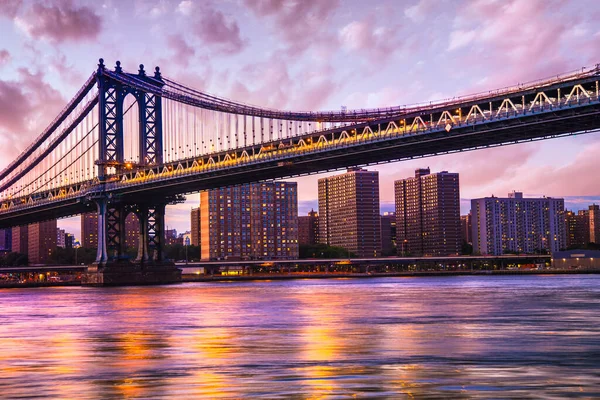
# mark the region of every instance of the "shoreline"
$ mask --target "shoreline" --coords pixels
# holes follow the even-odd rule
[[[600,273],[600,269],[587,269],[583,270],[491,270],[469,271],[421,271],[401,272],[379,273],[295,273],[240,275],[222,276],[224,275],[204,276],[189,274],[182,275],[182,283],[198,282],[239,281],[293,280],[296,279],[324,279],[347,278],[368,278],[391,277],[429,277],[452,276],[481,276],[514,275],[557,275],[580,274],[595,274]]]
[[[600,273],[600,269],[582,269],[580,270],[489,270],[467,271],[420,271],[380,273],[289,273],[267,274],[241,275],[217,275],[209,276],[190,274],[183,274],[181,283],[208,282],[256,281],[285,280],[357,278],[405,277],[430,277],[453,276],[490,276],[507,275],[511,276],[520,275],[566,275],[589,274],[596,274]],[[82,286],[80,281],[71,281],[67,282],[39,282],[17,283],[0,283],[0,289],[29,288],[68,287],[77,287]]]

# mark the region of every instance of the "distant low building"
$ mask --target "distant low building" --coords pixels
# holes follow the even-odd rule
[[[395,255],[394,252],[396,248],[396,217],[395,212],[384,212],[381,216],[381,232],[382,254],[385,255]]]
[[[560,251],[552,253],[552,267],[558,269],[584,269],[591,268],[600,269],[600,251],[596,250],[583,250],[575,249],[577,250]]]
[[[318,213],[312,209],[307,216],[298,216],[298,241],[300,245],[314,245],[319,243],[319,222]]]

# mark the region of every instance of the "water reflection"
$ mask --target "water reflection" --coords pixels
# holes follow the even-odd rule
[[[274,398],[371,397],[378,398],[441,397],[448,398],[599,397],[600,378],[597,367],[600,356],[600,276],[566,276],[544,277],[515,277],[382,278],[359,280],[315,280],[276,282],[202,283],[163,287],[97,289],[87,288],[13,289],[0,291],[0,389],[3,397],[100,398],[198,397],[203,398]]]

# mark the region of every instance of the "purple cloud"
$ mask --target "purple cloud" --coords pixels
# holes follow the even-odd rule
[[[11,57],[10,53],[7,50],[3,49],[1,50],[0,51],[0,66],[2,66],[10,61]]]
[[[42,38],[56,43],[60,43],[68,41],[82,41],[95,39],[101,31],[102,25],[102,19],[90,8],[84,6],[80,7],[73,5],[71,1],[66,0],[56,5],[47,6],[40,3],[36,3],[23,14],[15,18],[15,23],[29,35],[36,39]]]
[[[15,17],[19,10],[23,2],[22,0],[2,0],[0,3],[0,16],[5,16],[11,19]]]
[[[191,58],[195,55],[195,50],[191,46],[190,47],[180,34],[174,34],[167,37],[167,43],[169,47],[174,53],[174,57],[173,61],[179,64],[184,67],[188,66]]]
[[[225,16],[221,11],[213,9],[208,6],[204,6],[197,12],[198,17],[193,28],[194,33],[207,45],[212,47],[216,50],[226,54],[233,54],[241,52],[246,44],[240,35],[240,29],[236,21]]]
[[[322,42],[326,40],[333,41],[329,32],[327,21],[339,5],[339,0],[333,0],[326,1],[318,0],[294,0],[290,1],[272,0],[244,0],[247,7],[251,9],[259,18],[266,17],[272,17],[274,20],[274,32],[282,36],[283,40],[288,44],[288,50],[294,52],[303,51],[312,45]]]

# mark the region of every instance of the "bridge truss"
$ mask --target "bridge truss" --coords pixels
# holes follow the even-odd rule
[[[94,211],[98,213],[99,237],[97,264],[124,257],[125,217],[134,212],[140,221],[140,244],[137,261],[143,263],[163,261],[164,211],[167,204],[182,201],[182,195],[201,190],[262,180],[302,175],[354,166],[373,164],[590,132],[600,128],[599,67],[522,85],[434,103],[375,109],[315,112],[280,111],[247,105],[193,89],[162,76],[158,66],[150,76],[141,64],[137,73],[124,72],[118,61],[114,70],[108,70],[101,59],[97,69],[58,116],[39,137],[0,173],[0,227],[8,227]]]

